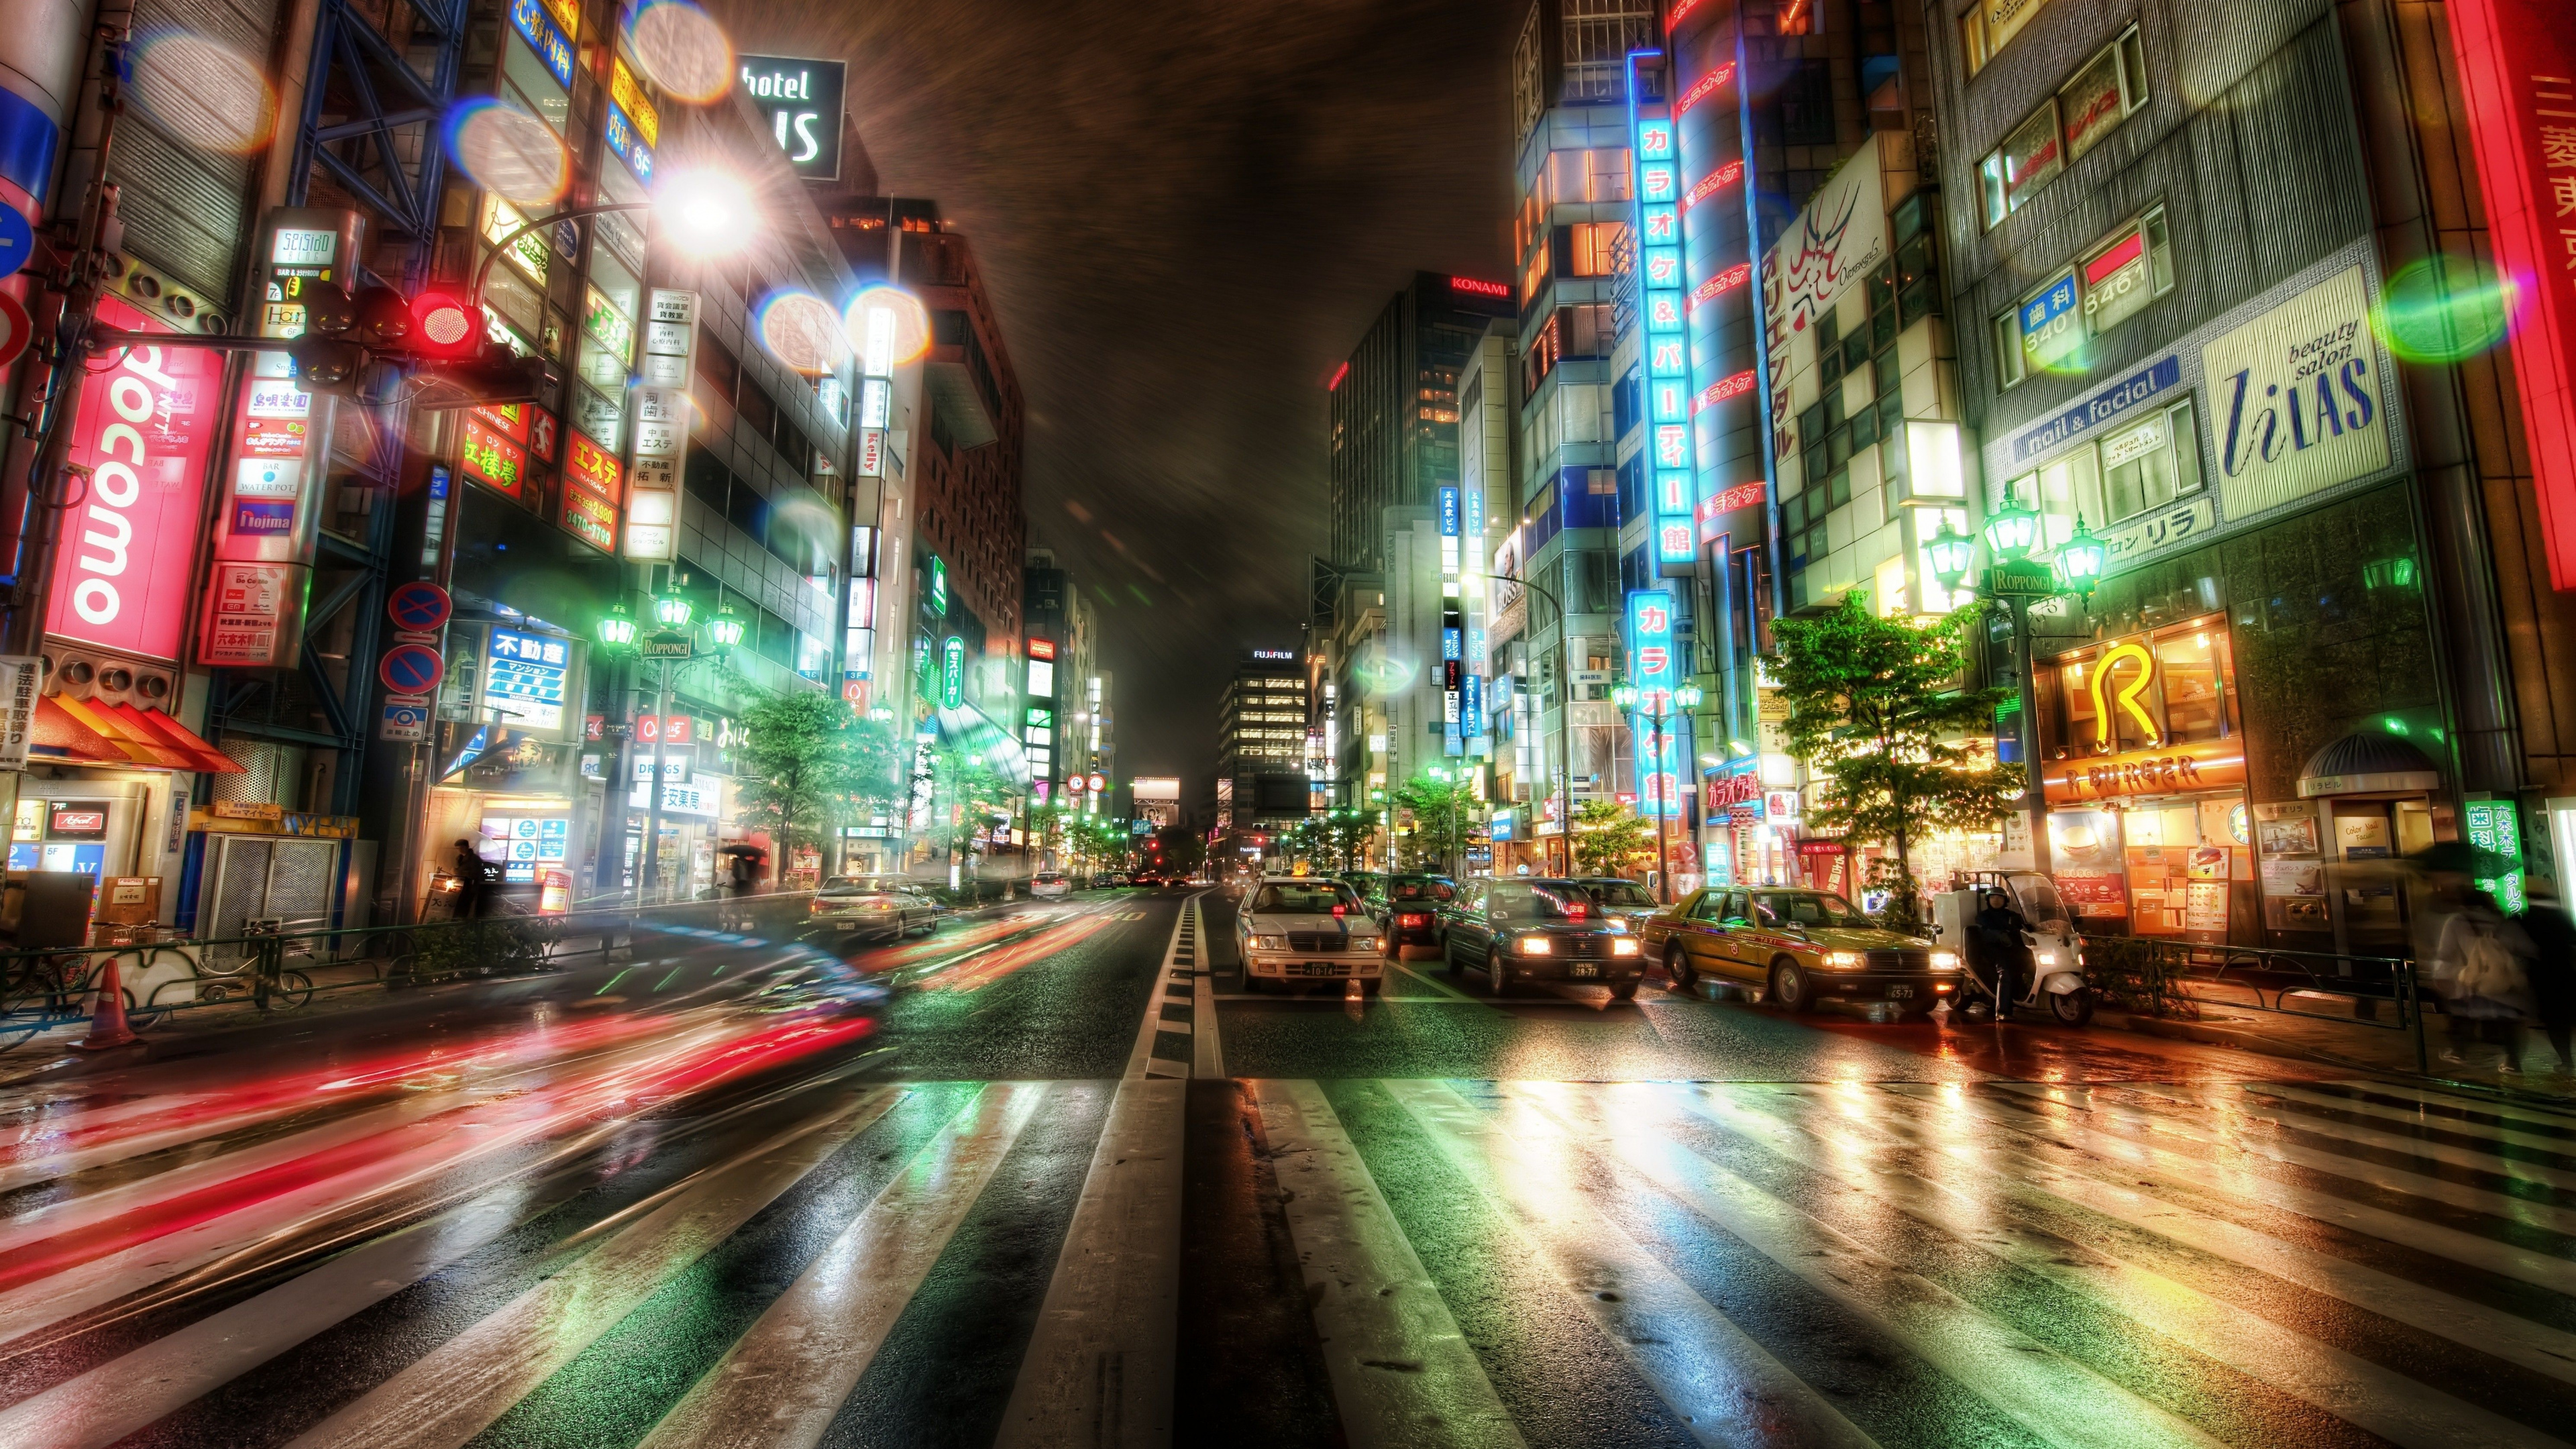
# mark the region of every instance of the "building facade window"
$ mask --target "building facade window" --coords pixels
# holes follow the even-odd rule
[[[2061,370],[2078,362],[2088,340],[2117,328],[2174,287],[2174,266],[2164,207],[2159,205],[2120,228],[1993,321],[2000,387],[2015,387],[2033,373]]]
[[[2074,161],[2097,145],[2126,118],[2144,106],[2148,98],[2139,29],[2133,24],[2118,39],[2095,54],[2055,93],[2018,126],[1979,165],[1984,223],[1990,230]]]
[[[2046,6],[2048,0],[1975,0],[1974,4],[1960,19],[1963,52],[1969,74],[1973,77],[1998,53],[2017,36],[2030,20]]]

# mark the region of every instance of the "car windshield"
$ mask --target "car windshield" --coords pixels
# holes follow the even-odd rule
[[[1355,913],[1359,903],[1347,885],[1332,881],[1307,881],[1264,885],[1255,898],[1251,910],[1256,913],[1328,914],[1339,908]]]
[[[1064,877],[1060,874],[1055,872],[1040,872],[1035,876],[1035,880],[1040,883],[1053,883],[1062,881]]]
[[[1587,881],[1584,888],[1604,905],[1615,907],[1650,907],[1656,904],[1653,895],[1637,882],[1622,881]]]
[[[1489,911],[1506,917],[1546,920],[1582,920],[1595,917],[1597,913],[1594,901],[1585,889],[1571,882],[1508,882],[1495,884],[1491,889]]]
[[[1446,880],[1426,879],[1397,880],[1391,884],[1390,893],[1394,899],[1402,901],[1416,901],[1420,900],[1447,901],[1455,897],[1455,886]]]
[[[1870,923],[1839,896],[1821,892],[1787,891],[1763,891],[1754,894],[1756,912],[1763,924],[1808,927],[1865,927]]]

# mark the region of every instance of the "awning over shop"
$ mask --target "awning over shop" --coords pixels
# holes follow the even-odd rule
[[[166,714],[66,696],[40,696],[32,729],[31,756],[89,763],[180,772],[243,773],[245,768]]]
[[[2331,743],[2312,756],[2301,771],[2297,792],[2302,798],[2396,792],[2432,791],[2440,788],[2441,776],[2435,764],[2413,745],[2383,732],[2358,732]]]
[[[934,712],[941,739],[961,752],[977,756],[1012,788],[1026,790],[1033,781],[1027,754],[1021,743],[972,704],[953,708],[940,708]]]

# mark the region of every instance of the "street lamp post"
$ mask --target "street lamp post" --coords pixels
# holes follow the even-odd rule
[[[2033,698],[2034,657],[2027,621],[2031,604],[2069,593],[2088,601],[2099,583],[2108,548],[2078,517],[2073,535],[2058,548],[2055,568],[2028,558],[2040,538],[2041,516],[2008,494],[2004,506],[1990,515],[1983,529],[1990,564],[1974,590],[1979,600],[2004,606],[2010,622],[2011,664],[2015,677],[2018,751],[2025,769],[2024,802],[2035,870],[2046,870],[2046,813]],[[1946,520],[1928,547],[1935,575],[1950,592],[1956,592],[1971,575],[1974,541],[1953,531]]]
[[[1488,580],[1515,584],[1539,595],[1557,612],[1558,683],[1560,695],[1558,736],[1560,760],[1565,783],[1565,807],[1561,815],[1559,838],[1565,849],[1567,871],[1572,872],[1571,838],[1573,809],[1572,801],[1570,739],[1571,695],[1572,686],[1566,642],[1566,615],[1561,603],[1553,592],[1525,576],[1487,573],[1475,576]],[[1544,746],[1542,742],[1540,753],[1542,784],[1546,775]]]

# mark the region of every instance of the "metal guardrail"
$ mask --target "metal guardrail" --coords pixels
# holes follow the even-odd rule
[[[2172,969],[2173,979],[2209,988],[2243,991],[2251,1000],[2192,993],[2194,999],[2234,1008],[2412,1034],[2419,1070],[2430,1071],[2425,1000],[2414,960],[2404,957],[2362,956],[2271,947],[2216,945],[2136,937],[2082,936],[2089,958],[2096,949],[2111,953],[2143,951]],[[2356,1008],[2341,1015],[2293,1007],[2290,998],[2303,995],[2348,998]],[[2395,1020],[2382,1019],[2378,1008],[2384,1003],[2396,1007]]]
[[[249,921],[238,936],[196,939],[164,927],[135,926],[130,940],[88,946],[0,952],[0,1046],[42,1030],[88,1019],[88,999],[115,961],[130,1013],[142,1025],[164,1014],[248,1002],[263,1012],[299,1008],[317,995],[550,970],[634,948],[636,932],[675,927],[735,929],[803,923],[810,891],[594,909],[560,915],[498,914],[478,919],[353,928],[289,930],[272,921]],[[315,971],[364,973],[345,980],[315,980]]]

